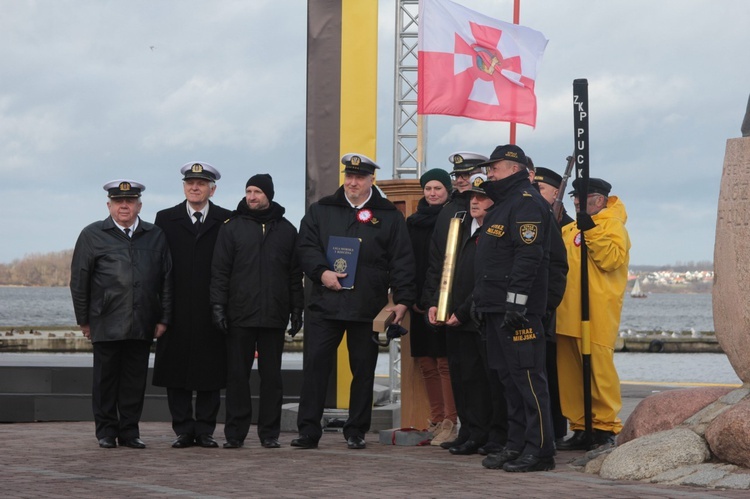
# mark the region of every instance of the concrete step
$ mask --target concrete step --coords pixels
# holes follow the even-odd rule
[[[81,357],[27,354],[7,354],[0,357],[0,422],[69,421],[93,421],[91,398],[92,372],[90,357]],[[301,365],[291,363],[281,367],[284,386],[282,422],[282,431],[297,431],[296,418],[303,377]],[[400,406],[389,404],[390,388],[377,383],[374,388],[373,432],[397,426],[400,419]],[[165,388],[152,386],[151,382],[153,370],[150,366],[148,376],[142,421],[171,422]],[[255,368],[250,380],[253,408],[253,424],[257,422],[258,397],[260,380]],[[326,428],[332,420],[347,419],[348,412],[331,409],[325,412],[322,423]],[[224,423],[224,391],[218,421]],[[334,424],[328,430],[337,431]]]

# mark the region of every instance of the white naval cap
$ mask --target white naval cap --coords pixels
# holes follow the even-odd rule
[[[484,190],[483,185],[487,180],[487,176],[482,173],[477,173],[470,176],[470,183],[471,187],[469,190],[473,192],[486,195],[486,191]]]
[[[454,165],[452,173],[465,173],[477,168],[479,164],[485,162],[488,158],[481,154],[472,152],[461,151],[450,154],[448,158],[450,162]]]
[[[341,158],[341,162],[345,167],[343,171],[345,173],[350,173],[360,175],[374,174],[376,169],[380,168],[373,160],[363,154],[355,153],[348,153]]]
[[[183,180],[186,180],[190,178],[199,178],[211,181],[215,181],[221,178],[220,172],[211,164],[204,162],[190,162],[183,165],[180,170],[184,177]]]
[[[145,186],[138,182],[127,179],[119,179],[117,180],[113,180],[104,184],[103,189],[107,191],[109,198],[138,197],[141,197],[141,192],[145,190]]]

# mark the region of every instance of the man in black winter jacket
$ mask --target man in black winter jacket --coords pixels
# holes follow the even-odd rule
[[[483,187],[494,204],[485,217],[478,243],[476,256],[475,277],[474,299],[477,311],[484,313],[489,366],[497,370],[505,389],[508,414],[508,440],[502,452],[488,456],[482,463],[487,468],[518,472],[554,470],[554,434],[551,423],[549,396],[545,371],[545,343],[542,319],[546,311],[549,257],[551,213],[549,206],[536,188],[530,184],[525,153],[515,144],[496,147],[486,165],[488,180]]]
[[[320,423],[323,413],[327,388],[336,350],[346,331],[350,367],[353,375],[350,391],[349,416],[342,430],[349,449],[365,448],[364,436],[370,429],[374,378],[379,346],[372,341],[372,321],[388,302],[389,286],[393,293],[395,323],[399,323],[416,299],[414,257],[404,217],[399,210],[373,187],[373,177],[377,164],[362,154],[347,154],[341,160],[345,167],[344,185],[332,195],[312,204],[301,223],[298,250],[299,259],[306,275],[312,282],[308,315],[306,320],[303,380],[298,419],[299,437],[291,441],[293,447],[316,448],[322,435]],[[356,238],[360,240],[354,287],[343,289],[339,281],[353,271],[335,272],[327,259],[330,236]]]
[[[501,384],[494,371],[489,371],[487,365],[486,346],[479,329],[471,317],[472,294],[474,287],[474,271],[477,242],[486,212],[494,202],[486,196],[482,186],[486,179],[484,174],[476,174],[471,177],[470,202],[468,213],[464,214],[451,291],[450,316],[446,322],[447,330],[448,359],[458,415],[461,422],[461,435],[467,436],[447,447],[452,455],[470,455],[485,449],[488,453],[501,450],[507,438],[507,414],[505,410],[504,391],[492,391],[491,377],[495,378],[496,383]],[[436,324],[438,296],[430,304],[428,315],[431,323]],[[498,404],[498,397],[502,397],[502,404]],[[489,443],[497,445],[494,449]]]
[[[278,448],[282,399],[281,361],[284,342],[284,330],[291,319],[290,334],[294,335],[301,329],[303,308],[302,273],[295,252],[297,230],[284,216],[285,209],[273,200],[274,188],[271,175],[259,174],[250,178],[246,185],[246,195],[239,203],[237,209],[219,232],[213,256],[210,292],[214,324],[226,334],[227,368],[225,443],[223,448],[242,448],[251,423],[252,409],[249,381],[256,349],[259,357],[258,370],[260,377],[260,405],[258,419],[258,434],[263,448]]]

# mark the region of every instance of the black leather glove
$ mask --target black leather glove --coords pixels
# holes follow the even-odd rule
[[[577,212],[577,228],[582,231],[586,231],[591,229],[595,227],[596,225],[593,220],[591,216],[587,213],[583,212]]]
[[[303,323],[303,310],[299,308],[294,308],[290,315],[291,328],[287,331],[290,336],[293,337],[302,329]]]
[[[229,324],[226,316],[225,309],[224,305],[218,304],[212,304],[212,321],[215,327],[225,334],[228,334],[229,330]]]
[[[471,320],[473,324],[477,329],[482,330],[484,325],[484,320],[483,313],[476,310],[476,305],[472,300],[470,307],[469,315]]]
[[[507,303],[506,306],[506,311],[504,316],[503,327],[504,328],[515,330],[522,329],[528,327],[529,323],[528,319],[525,316],[526,312],[526,308],[516,304]]]

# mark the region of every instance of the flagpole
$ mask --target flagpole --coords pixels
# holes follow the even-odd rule
[[[520,0],[514,0],[513,17],[513,24],[518,25],[520,24]],[[516,144],[516,123],[511,121],[510,126],[510,133],[509,144]]]

